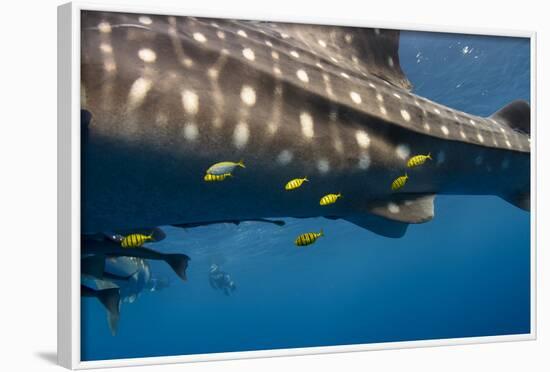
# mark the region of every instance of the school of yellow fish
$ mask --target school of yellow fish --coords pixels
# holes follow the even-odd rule
[[[238,167],[245,168],[243,160],[237,162],[225,161],[214,164],[207,169],[203,179],[206,182],[220,182],[232,177],[234,170]],[[124,237],[121,242],[122,248],[135,248],[140,247],[146,242],[153,240],[152,235],[135,234],[131,234]],[[309,232],[299,235],[295,240],[295,245],[300,247],[313,244],[321,237],[325,235],[322,229],[318,232]],[[406,167],[411,169],[419,167],[423,165],[429,160],[433,160],[430,152],[426,155],[421,154],[410,157],[406,163]],[[328,206],[334,204],[342,197],[342,193],[330,193],[323,196],[319,202],[319,206]],[[305,182],[310,182],[307,177],[292,179],[285,184],[284,189],[288,191],[296,190],[302,187]],[[408,173],[406,173],[394,179],[391,184],[391,190],[395,192],[405,187],[409,179]]]

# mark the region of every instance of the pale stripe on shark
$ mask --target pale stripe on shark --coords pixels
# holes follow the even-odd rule
[[[208,75],[210,78],[210,82],[212,94],[213,104],[214,102],[212,125],[216,128],[221,128],[223,124],[224,104],[224,98],[218,79],[219,75],[223,68],[227,60],[227,55],[221,52],[219,57],[216,61],[208,70]]]
[[[178,60],[184,67],[188,68],[192,67],[193,63],[192,59],[186,56],[184,51],[180,40],[178,36],[177,21],[176,17],[170,16],[168,19],[169,25],[168,32],[174,51],[175,55],[177,56]]]
[[[198,113],[199,109],[200,98],[196,92],[188,88],[184,88],[181,92],[181,97],[183,108],[186,114],[186,119],[183,128],[183,135],[185,139],[189,141],[193,141],[197,140],[200,134],[199,129],[195,121],[195,115]]]

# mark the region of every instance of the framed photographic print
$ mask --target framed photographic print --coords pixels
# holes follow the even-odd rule
[[[316,19],[272,19],[160,9],[70,3],[59,7],[59,157],[59,290],[59,364],[72,369],[147,364],[535,339],[534,149],[535,145],[534,89],[535,33],[452,29]]]

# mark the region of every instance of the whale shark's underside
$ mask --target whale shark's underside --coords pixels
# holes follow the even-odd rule
[[[87,234],[170,225],[194,226],[220,221],[238,221],[280,217],[323,217],[346,220],[384,236],[401,237],[410,224],[426,222],[434,217],[434,195],[439,194],[496,195],[527,211],[530,198],[530,104],[516,100],[486,119],[458,111],[411,93],[411,84],[401,69],[398,53],[399,31],[376,29],[85,11],[81,18],[82,194],[82,232]],[[242,160],[247,168],[235,170],[234,177],[222,182],[204,183],[205,170],[216,162]],[[411,156],[430,153],[434,159],[410,170],[406,165]],[[283,189],[288,180],[307,176],[310,181],[294,191]],[[342,193],[342,198],[332,205],[319,206],[319,198],[328,193]],[[407,173],[408,181],[403,188],[393,191],[391,181]]]

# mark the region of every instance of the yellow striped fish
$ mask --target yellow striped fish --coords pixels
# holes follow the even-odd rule
[[[432,160],[431,153],[426,154],[428,155],[417,155],[410,158],[407,162],[407,167],[411,168],[416,167],[422,165],[428,160]]]
[[[121,242],[122,249],[123,248],[134,248],[141,247],[145,242],[153,240],[153,234],[151,233],[150,235],[136,234],[132,234],[125,236]]]
[[[329,205],[334,203],[341,197],[342,197],[341,193],[337,193],[339,194],[328,194],[324,196],[320,199],[320,205],[323,206]]]
[[[229,177],[233,177],[231,173],[227,173],[225,174],[220,175],[210,174],[206,174],[204,177],[204,181],[208,182],[212,182],[223,181],[227,178]]]
[[[319,233],[311,232],[302,234],[296,238],[295,243],[298,246],[305,246],[313,244],[319,237],[324,236],[323,230],[321,229]]]
[[[240,162],[236,162],[226,161],[217,163],[208,168],[206,172],[207,174],[220,175],[226,174],[228,173],[232,173],[234,169],[238,166],[238,167],[245,168],[245,166],[243,160],[238,161]]]
[[[400,189],[405,186],[406,183],[409,177],[406,173],[404,176],[397,177],[392,183],[391,186],[392,191],[395,191]]]
[[[285,189],[288,190],[293,190],[298,188],[305,182],[309,182],[309,181],[306,176],[303,178],[297,178],[290,181],[285,185]]]

